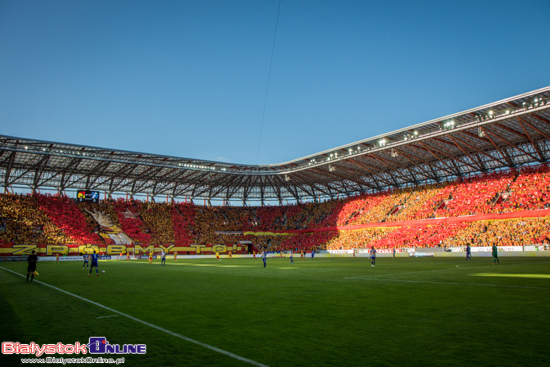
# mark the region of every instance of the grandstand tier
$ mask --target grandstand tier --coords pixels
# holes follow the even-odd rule
[[[4,191],[0,196],[0,254],[5,255],[26,255],[33,247],[41,253],[81,253],[94,249],[112,254],[139,253],[153,250],[191,254],[233,251],[238,252],[367,248],[372,246],[382,249],[401,247],[439,247],[473,245],[528,245],[547,241],[550,204],[550,86],[507,99],[284,163],[258,166],[205,161],[4,136],[0,136],[0,175]],[[103,200],[77,202],[71,196],[78,190],[86,190]],[[211,200],[220,200],[224,206],[211,206]]]
[[[510,245],[531,245],[549,241],[550,201],[550,166],[545,164],[535,166],[489,173],[451,181],[365,194],[322,202],[273,207],[257,207],[199,206],[188,203],[161,203],[133,200],[102,200],[98,203],[80,203],[63,195],[25,194],[0,194],[0,254],[5,255],[24,255],[34,248],[41,254],[65,253],[78,254],[95,250],[114,255],[164,250],[169,253],[190,254],[205,254],[217,252],[251,253],[255,251],[302,251],[365,248],[373,246],[381,249],[415,247],[436,247]]]

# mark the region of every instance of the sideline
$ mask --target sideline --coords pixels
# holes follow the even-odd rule
[[[77,295],[56,287],[40,281],[36,280],[32,281],[51,288],[60,292],[76,298],[112,312],[137,322],[168,334],[191,343],[201,346],[205,348],[219,353],[249,364],[260,367],[269,367],[269,366],[224,350],[216,347],[190,338],[163,328],[111,308],[93,301],[87,299]],[[0,268],[25,279],[26,276],[6,268],[0,266]]]

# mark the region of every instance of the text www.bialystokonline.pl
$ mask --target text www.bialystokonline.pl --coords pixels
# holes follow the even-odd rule
[[[25,364],[64,364],[62,365],[71,364],[92,364],[99,363],[112,364],[116,364],[116,365],[125,363],[125,358],[108,358],[100,357],[94,358],[90,357],[72,358],[67,358],[59,357],[61,358],[51,357],[47,357],[45,358],[22,358],[21,362]]]

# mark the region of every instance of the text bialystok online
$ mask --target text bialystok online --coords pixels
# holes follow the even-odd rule
[[[83,344],[79,342],[72,344],[65,344],[61,343],[51,344],[39,344],[32,342],[28,344],[24,344],[17,342],[2,342],[1,349],[2,354],[11,355],[11,354],[32,355],[39,357],[43,355],[64,354],[146,354],[146,344],[110,344],[105,337],[90,337],[88,344]]]

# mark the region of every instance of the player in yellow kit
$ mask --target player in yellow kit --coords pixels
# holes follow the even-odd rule
[[[219,261],[221,261],[220,257],[218,252],[214,253],[216,254],[216,259]]]
[[[150,251],[149,256],[149,264],[152,264],[153,258],[153,251]]]

